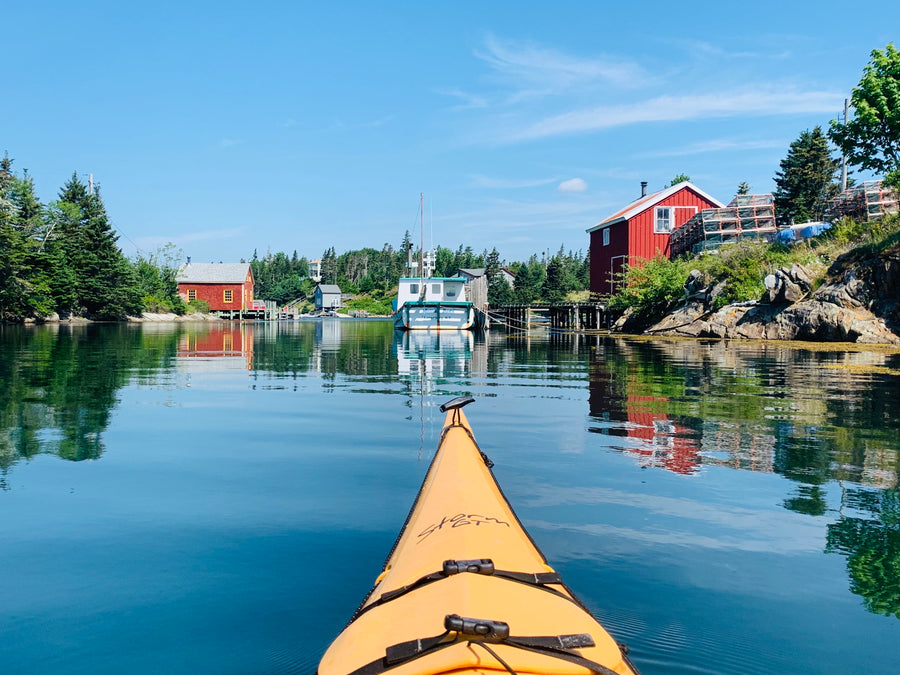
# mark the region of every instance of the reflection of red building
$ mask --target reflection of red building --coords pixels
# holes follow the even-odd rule
[[[701,452],[696,431],[676,424],[668,417],[669,401],[667,397],[646,395],[649,389],[638,381],[624,381],[602,366],[602,361],[596,361],[591,364],[589,387],[589,403],[591,416],[608,424],[604,433],[622,438],[633,439],[630,443],[617,445],[615,449],[633,458],[642,466],[661,468],[684,475],[696,474],[702,463]]]
[[[208,330],[186,333],[181,336],[178,352],[178,357],[191,358],[225,358],[240,359],[242,366],[249,370],[253,368],[253,324],[245,323],[238,324],[228,323],[209,325]]]
[[[701,464],[700,449],[695,439],[690,437],[692,432],[688,429],[675,424],[662,413],[648,411],[647,408],[665,407],[668,398],[629,396],[626,403],[628,425],[627,430],[627,437],[640,439],[644,442],[641,447],[632,450],[628,453],[642,458],[644,465],[662,468],[681,474],[689,475],[697,472]]]

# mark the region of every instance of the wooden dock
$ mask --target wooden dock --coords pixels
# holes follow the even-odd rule
[[[506,325],[508,329],[527,331],[540,326],[546,326],[553,330],[570,331],[600,330],[606,327],[606,313],[604,304],[595,302],[556,303],[513,304],[491,307],[489,313],[494,325],[501,323]]]

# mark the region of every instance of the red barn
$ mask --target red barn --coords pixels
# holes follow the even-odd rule
[[[202,300],[208,303],[211,311],[245,310],[253,308],[253,297],[254,279],[249,263],[188,263],[179,270],[176,278],[179,295],[187,302],[194,300]]]
[[[642,195],[639,199],[587,230],[590,234],[590,291],[600,295],[609,295],[620,287],[619,276],[627,265],[635,264],[638,258],[649,259],[660,254],[668,257],[670,250],[669,243],[670,233],[702,209],[724,207],[723,203],[705,193],[690,182],[685,181],[650,195],[646,195],[646,183],[642,183]]]

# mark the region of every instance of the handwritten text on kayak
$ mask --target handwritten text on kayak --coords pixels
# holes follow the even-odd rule
[[[433,533],[444,528],[454,528],[466,526],[501,525],[511,527],[508,522],[492,517],[473,513],[471,514],[459,513],[453,516],[445,516],[438,522],[427,527],[418,534],[418,542],[421,542]]]

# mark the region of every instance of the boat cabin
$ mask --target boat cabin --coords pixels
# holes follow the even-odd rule
[[[461,277],[437,277],[419,278],[404,277],[399,279],[399,285],[397,301],[397,310],[407,302],[413,302],[421,300],[428,302],[466,302],[465,285],[465,279]]]

